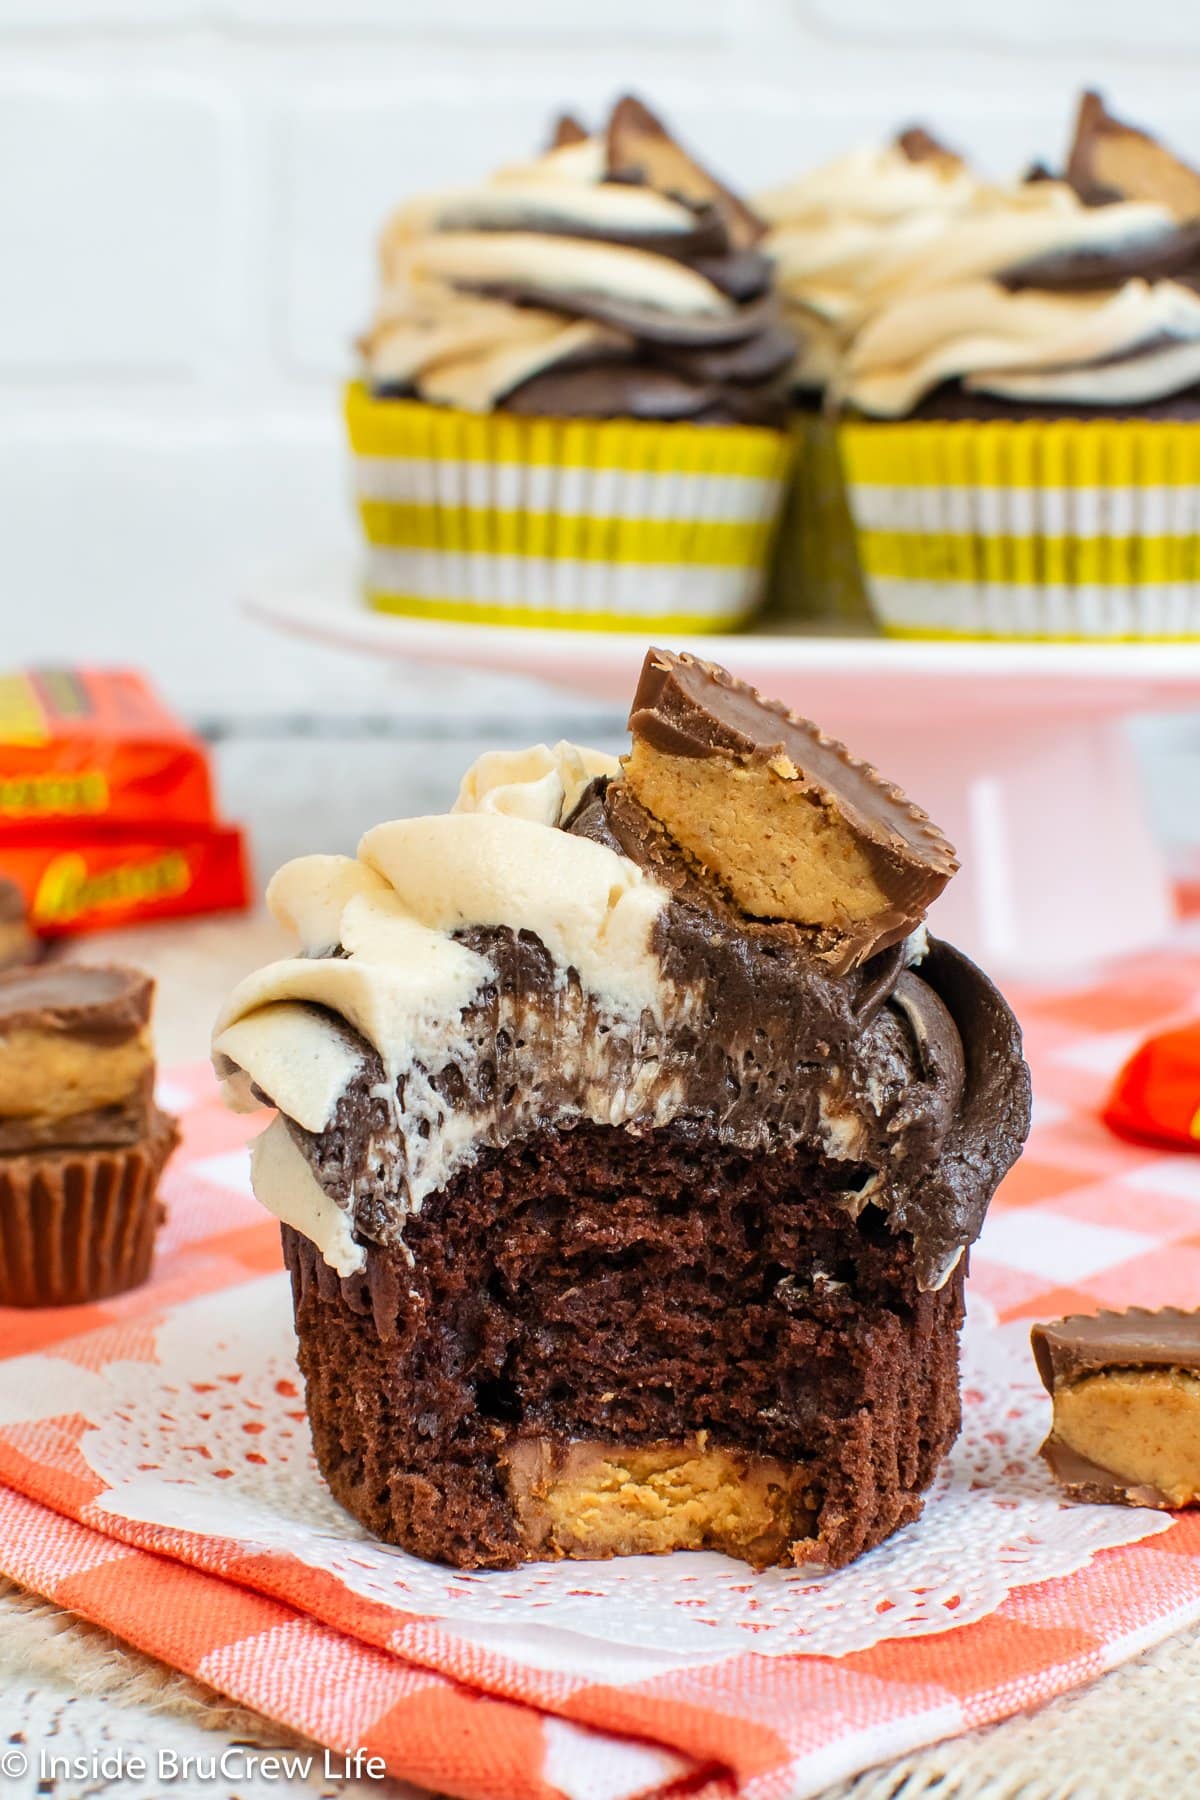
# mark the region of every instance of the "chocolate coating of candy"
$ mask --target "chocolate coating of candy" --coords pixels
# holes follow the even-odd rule
[[[1150,134],[1115,117],[1107,109],[1099,92],[1085,91],[1081,98],[1074,137],[1068,157],[1066,179],[1086,205],[1103,205],[1119,199],[1148,200],[1168,207],[1178,219],[1200,218],[1200,172],[1180,159]]]
[[[633,95],[625,95],[615,105],[606,132],[607,161],[612,179],[640,181],[679,197],[694,206],[708,204],[715,207],[724,220],[729,239],[736,249],[747,249],[759,242],[765,233],[765,223],[744,201],[686,153],[652,111]]]
[[[587,141],[588,134],[586,129],[574,115],[563,112],[555,121],[548,143],[548,149],[552,150]]]
[[[40,960],[43,953],[42,942],[34,931],[28,918],[25,897],[20,887],[13,881],[0,876],[0,971],[16,969]]]
[[[916,163],[939,160],[959,161],[957,155],[925,128],[918,124],[900,131],[894,140],[896,145],[910,162]]]
[[[1092,1504],[1123,1504],[1149,1507],[1161,1510],[1173,1510],[1173,1505],[1168,1496],[1152,1485],[1125,1482],[1113,1472],[1083,1456],[1051,1434],[1041,1447],[1040,1454],[1058,1483],[1076,1500]]]
[[[151,1106],[143,1131],[133,1143],[89,1148],[75,1147],[0,1158],[0,1211],[5,1219],[4,1254],[0,1256],[0,1306],[41,1307],[83,1304],[125,1291],[144,1282],[151,1268],[156,1232],[165,1212],[155,1193],[164,1166],[180,1140],[176,1119]]]
[[[55,964],[48,966],[0,973],[0,1035],[19,1029],[65,1033],[93,1043],[118,1043],[138,1034],[149,1022],[154,983],[140,971],[117,965],[102,966]]]
[[[1095,1315],[1073,1315],[1031,1328],[1031,1342],[1038,1372],[1048,1392],[1090,1374],[1120,1368],[1174,1368],[1200,1373],[1200,1311],[1132,1308],[1125,1311],[1103,1311]]]

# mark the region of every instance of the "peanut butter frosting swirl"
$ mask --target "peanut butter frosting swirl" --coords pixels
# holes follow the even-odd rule
[[[763,225],[744,203],[697,164],[640,102],[628,97],[617,104],[604,130],[591,135],[567,121],[549,152],[531,162],[504,169],[480,187],[427,195],[401,207],[385,228],[380,249],[381,291],[375,319],[361,344],[366,379],[376,391],[481,413],[497,409],[560,416],[675,418],[709,422],[775,422],[794,345],[778,318],[769,260],[757,249]]]
[[[974,202],[981,186],[961,159],[917,127],[880,146],[860,146],[786,184],[757,196],[755,203],[770,227],[763,246],[774,262],[785,315],[800,344],[792,378],[801,389],[823,388],[837,373],[845,347],[870,310],[873,285],[893,263],[903,264],[942,234],[948,220],[961,216]]]

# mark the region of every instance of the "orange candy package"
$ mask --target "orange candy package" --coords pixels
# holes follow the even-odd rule
[[[83,670],[31,670],[0,676],[0,873],[21,887],[34,929],[47,935],[246,906],[250,883],[241,832],[216,820],[207,751],[134,671]]]
[[[1200,1021],[1156,1035],[1143,1043],[1119,1073],[1102,1114],[1106,1123],[1121,1136],[1200,1151]]]

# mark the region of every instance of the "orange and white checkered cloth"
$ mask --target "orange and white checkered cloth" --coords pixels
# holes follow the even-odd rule
[[[1073,1574],[1009,1588],[994,1609],[955,1628],[891,1638],[845,1654],[711,1655],[641,1675],[535,1653],[527,1629],[500,1643],[365,1594],[286,1550],[223,1535],[201,1519],[185,1527],[104,1508],[105,1481],[80,1445],[92,1428],[97,1370],[154,1361],[156,1335],[181,1307],[244,1283],[249,1297],[280,1264],[277,1232],[246,1193],[243,1142],[258,1125],[225,1112],[207,1070],[172,1075],[166,1097],[183,1112],[184,1144],[164,1184],[169,1210],[154,1281],[142,1291],[89,1309],[25,1314],[0,1311],[0,1358],[0,1390],[0,1571],[272,1719],[334,1747],[383,1757],[391,1773],[445,1793],[499,1800],[628,1800],[661,1792],[767,1800],[806,1795],[867,1766],[1044,1702],[1200,1617],[1200,1515],[1181,1515],[1156,1535],[1084,1556]],[[1200,937],[1170,955],[1127,962],[1099,988],[1015,995],[1035,1076],[1035,1127],[1027,1153],[998,1196],[973,1263],[972,1286],[1010,1322],[1128,1304],[1193,1306],[1200,1297],[1200,1156],[1165,1153],[1112,1136],[1098,1116],[1109,1082],[1140,1038],[1200,1013]],[[19,1395],[33,1367],[52,1374],[58,1410],[23,1413]]]

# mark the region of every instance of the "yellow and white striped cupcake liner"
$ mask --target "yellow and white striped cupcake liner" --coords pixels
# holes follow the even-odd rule
[[[840,427],[843,462],[862,566],[873,611],[886,632],[905,636],[1027,639],[1181,641],[1200,638],[1200,422],[1123,420],[1015,421],[891,422],[849,421]]]
[[[346,416],[354,458],[356,497],[366,541],[365,591],[371,607],[407,615],[485,623],[609,630],[719,632],[746,622],[759,602],[790,451],[785,434],[756,427],[565,420],[462,413],[411,400],[374,399],[360,383],[347,389]]]
[[[799,626],[840,623],[853,630],[868,620],[869,608],[859,563],[856,534],[848,506],[837,423],[821,410],[795,410],[789,423],[794,450],[787,493],[774,548],[767,607],[770,617]]]

